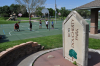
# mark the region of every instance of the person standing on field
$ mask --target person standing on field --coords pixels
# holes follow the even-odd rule
[[[48,21],[46,19],[46,23],[45,23],[48,30]]]
[[[31,21],[29,21],[30,27],[30,31],[32,31],[32,25]]]
[[[40,19],[39,25],[39,29],[42,28],[42,21]]]
[[[52,29],[54,29],[54,23],[52,19],[51,27],[52,25]]]

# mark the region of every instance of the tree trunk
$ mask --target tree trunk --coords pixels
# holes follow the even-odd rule
[[[72,60],[73,62],[73,58],[72,56]]]
[[[31,15],[29,10],[29,22],[31,22]]]

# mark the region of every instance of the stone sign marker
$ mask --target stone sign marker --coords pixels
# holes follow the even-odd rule
[[[80,66],[87,66],[88,64],[88,46],[89,32],[89,25],[76,11],[72,11],[64,21],[62,27],[63,25],[62,31],[63,29],[63,54],[64,58],[72,62],[76,61],[77,65]]]

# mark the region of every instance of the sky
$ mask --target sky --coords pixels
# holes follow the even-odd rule
[[[92,1],[95,1],[93,0],[56,0],[57,8],[60,9],[62,7],[66,7],[66,9],[72,9],[77,7],[83,5]],[[6,5],[10,6],[12,4],[16,4],[16,1],[14,0],[0,0],[0,6],[5,6]],[[55,0],[46,0],[45,4],[43,5],[47,8],[53,8],[54,10],[55,6]]]

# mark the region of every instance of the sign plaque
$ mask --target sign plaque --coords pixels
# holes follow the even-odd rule
[[[63,54],[64,58],[72,62],[76,61],[77,65],[80,66],[87,66],[88,60],[88,47],[89,33],[89,25],[76,11],[72,11],[64,21],[63,24],[63,29],[62,27],[63,33]]]

